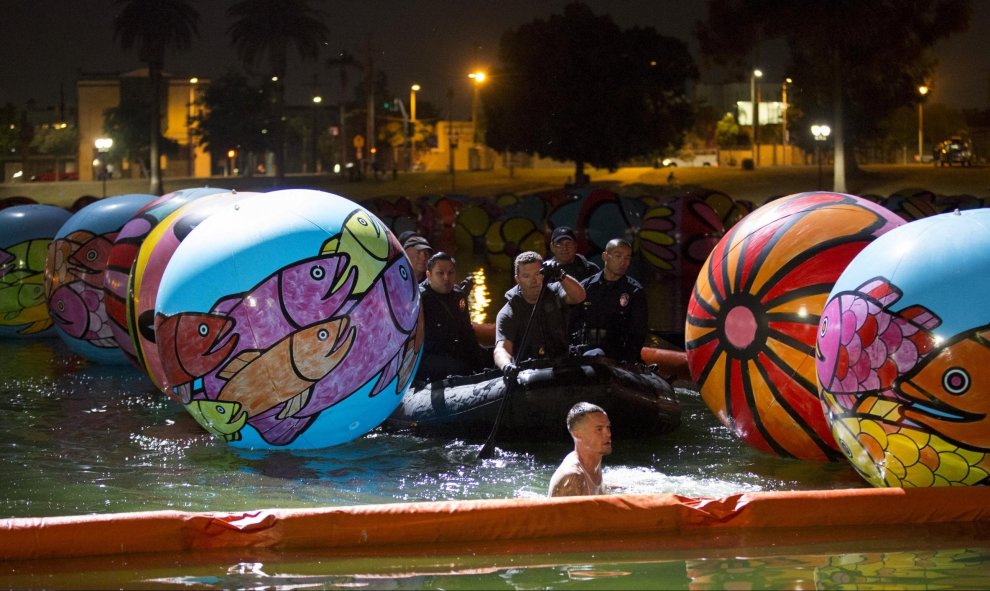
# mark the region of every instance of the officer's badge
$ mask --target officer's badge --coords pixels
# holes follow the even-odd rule
[[[466,308],[466,303],[464,299],[459,299],[458,302],[458,306],[460,311],[464,311]]]
[[[620,307],[624,307],[628,306],[630,299],[630,297],[628,293],[622,293],[619,298],[619,303]]]

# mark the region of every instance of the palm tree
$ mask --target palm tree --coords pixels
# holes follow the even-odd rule
[[[339,118],[341,133],[341,144],[340,157],[342,161],[347,161],[347,148],[346,107],[346,93],[349,81],[348,68],[354,68],[363,73],[364,68],[351,53],[346,50],[342,50],[337,56],[326,61],[326,65],[328,69],[339,68],[340,89]]]
[[[164,57],[167,49],[188,50],[193,37],[198,35],[199,13],[185,0],[116,0],[116,4],[123,7],[114,20],[114,39],[125,51],[137,47],[139,60],[148,64],[152,113],[150,135],[150,191],[158,196],[163,194],[160,159],[162,76]]]
[[[235,19],[227,31],[231,37],[241,61],[248,67],[254,66],[267,56],[274,85],[273,110],[274,120],[273,139],[275,151],[276,185],[282,185],[285,177],[284,116],[284,94],[289,46],[294,45],[299,55],[304,61],[315,60],[318,56],[320,46],[326,41],[329,32],[324,22],[324,12],[310,6],[310,0],[240,0],[228,9],[228,16]]]

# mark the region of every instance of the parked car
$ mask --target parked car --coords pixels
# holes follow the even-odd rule
[[[973,163],[973,152],[971,143],[967,140],[958,137],[954,137],[946,140],[938,144],[933,151],[933,161],[936,166],[951,166],[958,163],[962,166],[971,166]]]
[[[49,170],[37,175],[32,176],[30,180],[33,182],[51,182],[56,181],[56,176],[54,170]],[[70,181],[79,180],[79,176],[77,172],[65,172],[58,175],[58,181]]]
[[[691,153],[684,153],[677,157],[672,157],[658,158],[655,167],[659,168],[664,167],[703,167],[718,166],[718,151],[700,151]]]

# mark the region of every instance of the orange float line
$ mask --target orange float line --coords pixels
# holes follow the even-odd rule
[[[652,347],[644,347],[641,352],[641,357],[644,363],[657,365],[660,375],[671,380],[691,380],[686,353],[682,351],[656,348]],[[482,324],[472,324],[480,344],[490,347],[494,346],[495,334],[495,326],[492,322]]]
[[[978,487],[914,489],[858,489],[821,491],[744,493],[721,498],[693,498],[674,495],[612,495],[551,499],[484,500],[372,505],[313,509],[277,509],[232,513],[198,513],[163,511],[101,515],[0,519],[0,557],[6,560],[230,549],[304,550],[333,548],[343,550],[474,543],[610,536],[636,536],[766,528],[816,528],[990,521],[990,488]]]

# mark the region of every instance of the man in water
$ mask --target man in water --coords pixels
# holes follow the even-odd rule
[[[452,375],[467,375],[480,371],[491,364],[491,355],[485,361],[485,350],[479,345],[471,323],[465,294],[459,286],[455,285],[456,279],[455,261],[451,255],[441,251],[430,257],[427,263],[426,281],[420,285],[421,304],[424,318],[424,344],[422,357],[416,376],[417,380],[436,381]]]
[[[557,262],[568,274],[580,282],[599,271],[599,267],[594,263],[589,261],[582,255],[577,253],[577,245],[573,229],[566,226],[560,226],[553,230],[550,242],[550,249],[554,256],[547,260]]]
[[[548,497],[569,496],[581,496],[605,494],[607,488],[603,481],[601,466],[603,457],[610,454],[612,450],[610,422],[606,413],[601,407],[587,402],[579,402],[572,407],[567,415],[566,424],[574,442],[574,451],[568,454],[552,476],[549,487]]]
[[[417,234],[411,234],[402,244],[406,254],[410,261],[415,275],[415,279],[417,283],[422,282],[425,278],[427,262],[433,253],[433,249],[429,243],[424,237]]]
[[[505,293],[507,302],[499,312],[496,321],[496,343],[494,353],[495,365],[501,369],[507,378],[514,378],[517,371],[515,363],[532,358],[551,358],[565,355],[568,351],[567,316],[567,305],[575,305],[584,301],[585,293],[580,283],[555,264],[544,264],[540,254],[528,250],[518,255],[514,262],[516,286]],[[547,285],[539,308],[534,315],[533,310],[544,287],[544,281]],[[527,350],[517,350],[525,333]]]
[[[582,345],[600,348],[608,358],[631,363],[641,362],[641,352],[646,340],[648,328],[648,306],[645,292],[641,284],[626,274],[631,262],[632,248],[626,240],[617,238],[609,241],[602,256],[605,265],[602,271],[581,282],[587,294],[584,303],[572,311],[570,328]]]

